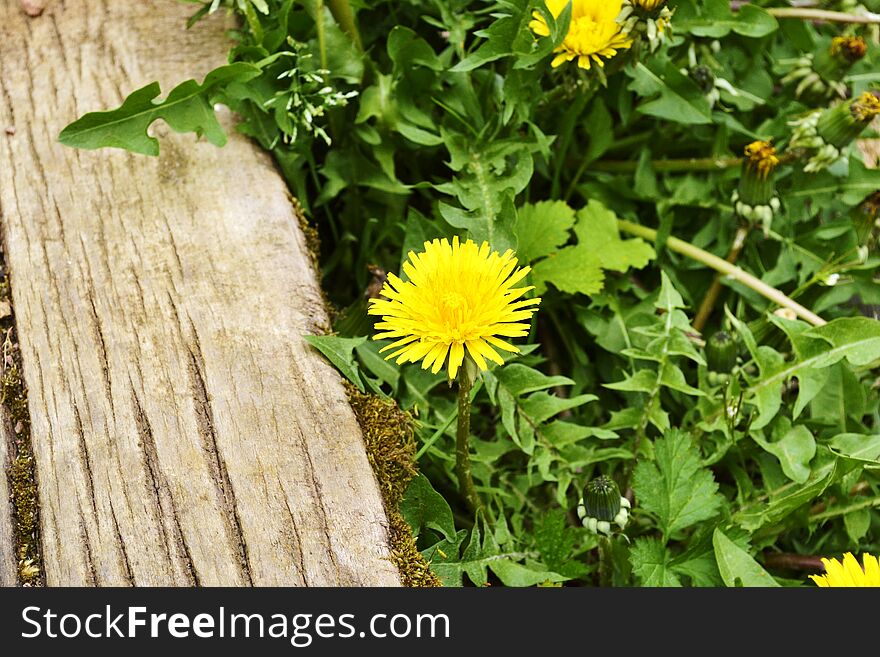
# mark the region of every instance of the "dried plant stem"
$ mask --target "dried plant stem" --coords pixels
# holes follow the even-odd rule
[[[666,245],[669,249],[703,264],[719,272],[723,275],[744,285],[780,306],[791,310],[798,316],[814,326],[821,326],[827,323],[826,321],[808,309],[793,300],[777,289],[766,284],[751,274],[719,257],[682,240],[671,236],[666,240]],[[657,241],[657,231],[625,220],[619,220],[618,225],[619,229],[627,233],[638,236],[651,241]]]
[[[790,18],[817,21],[862,24],[880,24],[880,14],[876,14],[868,12],[864,14],[851,14],[840,12],[820,9],[799,7],[781,8],[772,7],[765,9],[769,14],[777,18]]]

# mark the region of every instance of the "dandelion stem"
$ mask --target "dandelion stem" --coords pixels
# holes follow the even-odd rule
[[[721,274],[719,271],[715,276],[711,285],[704,298],[692,324],[693,328],[698,332],[702,331],[713,311],[722,290]],[[732,265],[735,265],[745,245],[750,229],[748,226],[740,226],[737,231],[732,245],[726,261]]]
[[[818,21],[847,23],[864,24],[880,24],[880,14],[867,12],[864,14],[850,14],[842,12],[811,8],[796,7],[782,8],[773,7],[765,9],[769,14],[777,18],[791,18]]]
[[[777,289],[766,284],[751,274],[719,257],[682,240],[671,236],[666,240],[666,245],[669,249],[703,264],[719,272],[728,278],[739,282],[780,306],[791,310],[798,316],[814,326],[822,326],[828,322],[793,300]],[[618,228],[627,233],[653,241],[657,241],[657,231],[625,220],[618,220]]]
[[[614,568],[612,543],[610,538],[605,536],[600,536],[598,545],[599,555],[599,583],[601,587],[613,587],[613,574]]]
[[[458,414],[456,448],[456,461],[455,470],[459,485],[459,490],[474,513],[482,507],[481,502],[474,485],[471,470],[469,447],[471,403],[470,394],[473,383],[469,369],[465,364],[459,369],[458,382]]]

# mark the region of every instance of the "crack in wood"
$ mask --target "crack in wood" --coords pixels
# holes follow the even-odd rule
[[[250,585],[254,585],[247,544],[243,533],[234,490],[230,480],[225,462],[218,447],[213,413],[204,375],[204,358],[195,326],[190,319],[191,340],[189,348],[190,358],[189,372],[198,429],[206,457],[221,505],[225,512],[228,527],[238,558],[241,577]]]

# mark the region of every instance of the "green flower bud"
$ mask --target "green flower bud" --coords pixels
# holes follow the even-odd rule
[[[587,517],[595,518],[601,522],[610,522],[616,517],[621,508],[621,497],[619,489],[614,481],[604,475],[592,480],[586,485],[583,498]]]
[[[819,136],[823,139],[825,143],[840,149],[853,142],[880,112],[880,98],[875,93],[867,91],[858,97],[825,110],[819,118],[816,129]]]
[[[775,197],[775,172],[780,162],[776,149],[767,141],[755,141],[745,148],[743,164],[738,191],[738,200],[748,206],[764,206],[769,204],[771,199]]]
[[[738,351],[736,341],[731,335],[723,331],[719,331],[710,337],[705,346],[707,365],[710,372],[726,373],[730,373],[736,365]]]

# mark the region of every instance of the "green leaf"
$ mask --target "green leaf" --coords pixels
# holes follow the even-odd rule
[[[562,292],[573,294],[593,295],[601,291],[604,285],[604,276],[600,257],[588,248],[579,245],[562,249],[535,264],[532,273],[532,280],[538,294],[543,294],[549,283]]]
[[[639,537],[635,542],[630,552],[630,558],[633,568],[633,573],[640,579],[643,586],[650,587],[681,587],[682,583],[672,569],[673,558],[670,552],[659,539],[650,537]]]
[[[713,542],[717,564],[724,583],[729,587],[778,587],[779,585],[767,571],[762,568],[749,554],[726,536],[721,530],[716,528],[713,537]]]
[[[430,482],[423,474],[418,474],[410,483],[400,504],[400,512],[412,530],[414,538],[417,538],[425,527],[439,531],[448,541],[455,542],[456,535],[452,511],[445,499],[435,491]]]
[[[769,492],[770,502],[762,498],[747,505],[733,515],[733,520],[746,530],[753,532],[765,526],[776,524],[804,505],[811,503],[825,492],[847,469],[840,466],[840,460],[826,448],[819,446],[810,477],[801,484],[790,482]]]
[[[59,141],[68,146],[85,149],[115,147],[146,155],[159,155],[159,141],[147,134],[147,130],[154,121],[161,118],[176,132],[194,132],[198,135],[204,134],[213,145],[220,146],[226,144],[226,136],[216,117],[213,107],[213,100],[228,84],[250,80],[259,75],[262,70],[254,64],[238,62],[212,70],[200,86],[195,80],[185,81],[173,89],[164,101],[154,101],[160,93],[159,83],[154,82],[131,93],[119,108],[110,111],[89,113],[64,128],[59,136]]]
[[[494,373],[500,385],[507,389],[514,397],[559,386],[574,385],[574,380],[561,376],[548,376],[537,370],[516,362],[507,364]]]
[[[358,387],[360,391],[364,393],[364,389],[353,353],[356,348],[366,342],[367,337],[345,338],[334,336],[323,336],[303,335],[304,339],[311,345],[317,349],[350,381]]]
[[[833,452],[854,461],[860,462],[871,466],[880,467],[880,434],[870,436],[862,434],[845,433],[836,436],[830,441],[829,446]]]
[[[711,471],[701,466],[700,454],[690,437],[680,430],[672,429],[654,443],[655,462],[640,461],[635,470],[633,487],[636,492],[640,507],[656,515],[660,529],[667,538],[677,531],[687,528],[700,521],[715,517],[723,500],[717,491],[718,487]]]
[[[579,537],[579,531],[567,524],[565,511],[559,509],[540,515],[534,533],[536,546],[546,567],[552,571],[568,578],[575,578],[581,576],[587,572],[587,566],[579,561],[573,560],[571,556]]]
[[[773,442],[766,442],[757,432],[752,432],[752,438],[766,451],[777,457],[785,475],[795,482],[802,484],[808,480],[811,473],[810,462],[814,458],[817,449],[815,440],[809,429],[802,425],[792,427],[790,422],[782,417],[781,425],[786,428],[782,438]]]
[[[625,272],[631,268],[639,269],[644,267],[656,256],[653,247],[642,239],[633,239],[621,240],[618,228],[618,220],[616,214],[597,201],[591,199],[586,206],[577,213],[577,223],[575,230],[579,245],[583,245],[598,255],[603,268],[619,272]]]
[[[691,79],[679,72],[675,65],[669,62],[661,73],[653,71],[644,64],[638,63],[632,70],[633,79],[629,88],[645,98],[654,97],[642,102],[637,109],[643,114],[660,118],[676,123],[693,125],[708,124],[712,122],[711,108],[702,92]]]
[[[551,254],[568,241],[571,229],[575,222],[575,211],[563,201],[545,201],[535,204],[527,204],[518,209],[515,230],[517,241],[517,256],[520,263],[525,264]]]
[[[508,559],[489,561],[489,567],[499,578],[505,586],[514,587],[528,587],[547,582],[560,582],[571,579],[558,573],[527,566]]]
[[[762,8],[749,3],[743,4],[736,13],[731,12],[729,0],[704,0],[705,11],[698,15],[691,12],[678,12],[675,18],[675,28],[678,33],[689,33],[699,37],[720,38],[726,36],[732,31],[746,37],[759,38],[769,35],[778,29],[779,25],[775,18]]]
[[[766,346],[758,346],[749,329],[735,318],[727,314],[759,368],[760,376],[750,381],[746,391],[747,400],[758,408],[758,415],[752,423],[752,429],[759,429],[768,425],[781,408],[782,386],[792,377],[804,378],[807,398],[817,393],[826,380],[815,372],[829,367],[845,359],[854,366],[865,366],[880,358],[880,322],[867,318],[842,318],[836,319],[823,326],[797,332],[791,323],[778,323],[792,338],[798,358],[792,362],[788,362],[775,350]]]

